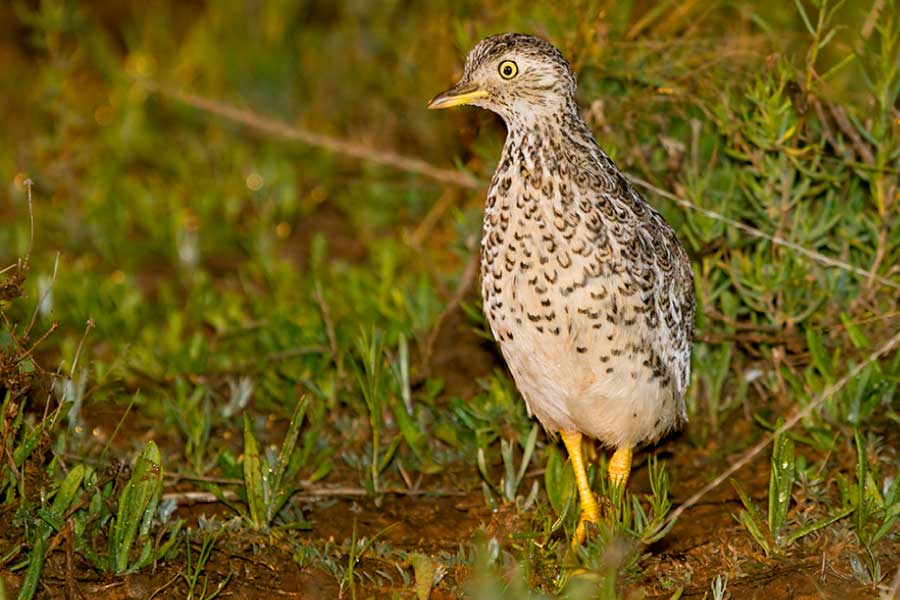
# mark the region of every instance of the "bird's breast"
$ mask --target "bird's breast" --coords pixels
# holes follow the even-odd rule
[[[514,155],[514,160],[503,160],[491,186],[485,210],[482,249],[482,290],[486,317],[508,360],[521,353],[544,354],[548,359],[588,365],[591,370],[610,376],[616,371],[618,362],[638,365],[628,375],[668,385],[668,371],[654,348],[665,345],[664,338],[675,325],[660,328],[660,321],[671,313],[661,304],[666,298],[655,256],[666,249],[636,226],[634,214],[614,202],[596,198],[575,181],[557,178],[543,170],[537,179],[537,159]]]

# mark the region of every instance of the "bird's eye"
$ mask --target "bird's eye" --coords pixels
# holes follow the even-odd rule
[[[501,62],[498,69],[500,74],[502,78],[507,80],[511,79],[517,75],[518,71],[518,67],[516,63],[510,60],[506,60]]]

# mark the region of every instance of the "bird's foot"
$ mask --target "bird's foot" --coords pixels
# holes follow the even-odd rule
[[[569,454],[575,478],[581,505],[581,514],[572,543],[573,550],[585,541],[586,534],[586,522],[597,523],[599,519],[599,513],[596,501],[590,487],[582,454],[582,434],[575,431],[562,431],[561,436]]]
[[[587,523],[591,523],[595,524],[599,523],[599,512],[598,505],[591,494],[589,502],[584,502],[578,524],[576,528],[575,533],[572,539],[572,548],[576,550],[579,545],[583,544],[586,538]]]

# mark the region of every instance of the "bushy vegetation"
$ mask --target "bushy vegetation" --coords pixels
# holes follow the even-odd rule
[[[893,2],[616,2],[612,1],[433,3],[307,1],[116,4],[44,0],[3,4],[0,20],[9,31],[0,38],[0,178],[6,187],[0,207],[0,420],[0,572],[7,592],[26,600],[59,591],[92,593],[127,582],[121,597],[270,596],[274,585],[314,597],[461,594],[483,597],[728,597],[772,583],[758,573],[799,574],[795,585],[840,586],[848,597],[896,593],[900,551],[900,426],[900,14]],[[468,48],[487,34],[514,30],[539,34],[562,48],[579,76],[579,102],[600,143],[679,233],[695,265],[698,313],[686,431],[640,453],[630,492],[606,490],[604,450],[593,459],[594,490],[606,497],[603,520],[577,550],[568,543],[577,522],[577,497],[564,451],[529,419],[480,316],[475,269],[483,197],[505,134],[499,119],[471,108],[438,115],[423,110],[428,97],[452,84]],[[671,511],[743,455],[748,465],[673,520]],[[787,431],[779,425],[806,409]]]

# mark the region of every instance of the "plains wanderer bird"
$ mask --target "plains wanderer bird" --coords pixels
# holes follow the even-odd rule
[[[616,449],[609,462],[609,476],[613,486],[625,487],[630,473],[633,448],[641,443],[654,441],[686,420],[684,396],[688,384],[695,306],[692,269],[686,253],[672,228],[632,187],[598,143],[580,115],[575,100],[576,78],[563,54],[550,43],[529,35],[510,33],[485,38],[469,52],[460,82],[432,99],[427,107],[437,109],[468,104],[494,111],[506,122],[507,138],[486,199],[481,256],[483,306],[489,325],[529,410],[551,434],[559,432],[571,458],[582,509],[574,541],[584,541],[585,522],[598,522],[598,506],[590,489],[582,453],[583,434]]]

